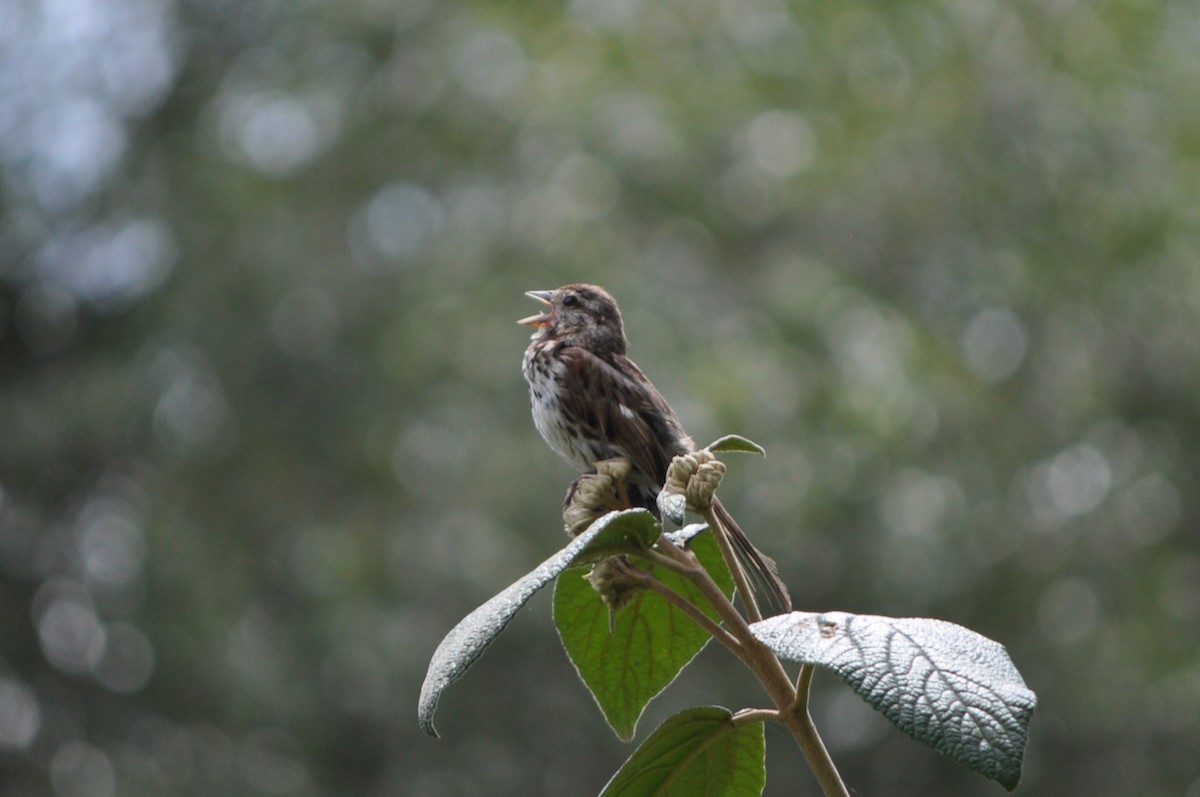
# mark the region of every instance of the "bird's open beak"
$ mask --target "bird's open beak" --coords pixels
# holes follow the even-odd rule
[[[550,319],[550,313],[540,313],[521,319],[516,323],[540,328],[547,325]],[[545,290],[539,291],[527,291],[526,295],[550,306],[553,294],[553,291]]]

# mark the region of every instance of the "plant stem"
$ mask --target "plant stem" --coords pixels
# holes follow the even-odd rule
[[[664,536],[660,540],[656,548],[645,549],[641,548],[627,550],[625,552],[676,573],[689,578],[698,570],[703,570],[702,566],[685,552]]]
[[[683,567],[678,571],[691,581],[698,588],[729,628],[729,632],[740,641],[753,638],[745,621],[721,589],[702,566],[695,560],[694,555],[672,544],[660,547],[663,555],[678,562]]]
[[[751,643],[736,634],[746,652],[744,659],[755,673],[779,709],[781,720],[795,738],[826,797],[849,797],[849,793],[807,710],[807,695],[812,671],[806,678],[802,669],[799,684],[803,689],[795,688],[777,656],[767,647],[750,634]]]
[[[781,718],[801,748],[826,797],[849,797],[849,793],[838,772],[806,708],[800,709],[794,706],[792,710],[781,712]]]
[[[795,738],[826,797],[850,797],[848,792],[807,710],[808,685],[811,681],[811,667],[807,677],[803,669],[795,686],[775,653],[753,635],[748,623],[702,567],[689,567],[685,574],[697,587],[716,610],[728,628],[728,632],[738,643],[735,653],[755,674],[776,706],[779,718]],[[669,545],[660,547],[665,555],[678,561],[685,555],[683,551]]]
[[[620,564],[621,572],[636,583],[660,594],[683,611],[695,622],[706,630],[719,642],[740,657],[738,640],[690,601],[646,571],[628,564]]]
[[[741,597],[743,605],[751,622],[761,621],[762,617],[745,572],[732,548],[729,531],[710,507],[703,512],[703,516],[708,524],[711,532],[716,540],[723,557],[733,577],[737,590]]]

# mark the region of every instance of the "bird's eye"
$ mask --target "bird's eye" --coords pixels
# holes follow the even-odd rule
[[[575,306],[579,304],[579,299],[577,295],[573,294],[567,294],[563,300],[563,305],[568,307]]]

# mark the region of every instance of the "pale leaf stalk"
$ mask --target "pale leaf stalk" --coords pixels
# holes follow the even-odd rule
[[[731,721],[734,727],[737,728],[760,722],[777,721],[780,719],[779,711],[771,709],[745,709],[734,714]]]
[[[791,710],[798,712],[807,710],[808,701],[811,684],[815,669],[812,664],[802,664],[797,678],[796,687],[796,698]]]

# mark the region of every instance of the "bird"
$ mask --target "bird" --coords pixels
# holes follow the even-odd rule
[[[632,465],[627,483],[652,511],[658,512],[654,499],[662,487],[672,458],[697,450],[673,409],[634,361],[629,358],[622,314],[615,299],[601,286],[576,282],[553,290],[529,290],[526,295],[547,305],[547,310],[517,321],[534,329],[523,358],[522,371],[528,383],[534,424],[550,448],[581,473],[593,472],[596,462],[622,457]],[[791,609],[791,600],[772,559],[759,552],[717,498],[712,505],[715,516],[728,531],[740,565],[773,606],[785,612]]]

